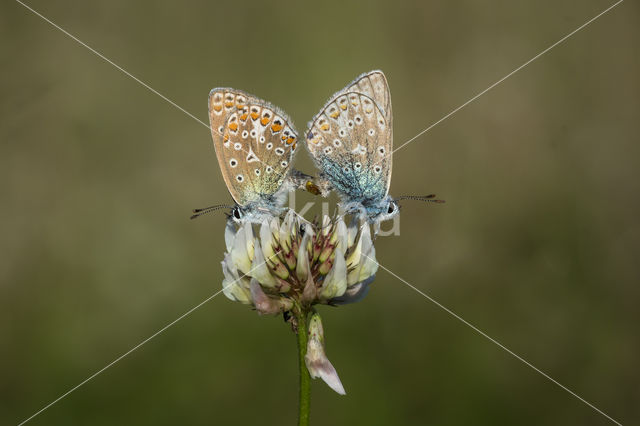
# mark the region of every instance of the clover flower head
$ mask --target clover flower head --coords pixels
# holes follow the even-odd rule
[[[224,294],[231,300],[253,305],[260,314],[267,314],[289,311],[295,306],[311,306],[317,304],[341,305],[359,301],[365,296],[377,270],[377,264],[369,225],[352,221],[348,227],[342,217],[331,219],[326,215],[320,223],[309,223],[290,210],[282,220],[276,216],[258,226],[248,223],[237,225],[231,222],[227,224],[225,239],[227,250],[222,265],[224,275],[223,286]]]
[[[240,224],[229,221],[225,231],[226,252],[222,264],[224,279],[222,284],[224,294],[231,300],[253,306],[259,314],[313,312],[310,320],[305,361],[308,370],[312,378],[321,377],[332,389],[341,394],[345,392],[335,369],[326,357],[324,349],[324,333],[320,317],[313,307],[318,304],[341,305],[357,302],[365,297],[378,267],[369,223],[361,223],[353,217],[348,226],[341,215],[333,218],[326,216],[321,221],[309,222],[290,209],[283,219],[273,217],[258,225],[247,222]],[[293,329],[297,332],[297,324],[291,319]]]

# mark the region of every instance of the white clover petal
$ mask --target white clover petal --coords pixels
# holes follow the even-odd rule
[[[336,253],[334,264],[324,280],[323,285],[319,293],[319,296],[324,299],[329,299],[343,295],[347,287],[347,266],[344,258],[340,253]]]
[[[296,274],[298,278],[301,282],[305,282],[310,274],[310,267],[309,260],[308,245],[311,239],[312,234],[305,233],[305,235],[302,240],[299,247],[297,257]]]
[[[278,281],[274,278],[269,269],[266,263],[263,255],[263,251],[260,246],[260,241],[256,240],[255,254],[251,268],[248,274],[250,276],[256,280],[262,285],[269,288],[277,288],[279,285]]]
[[[337,242],[336,249],[341,252],[344,257],[344,253],[345,254],[348,247],[348,233],[346,225],[343,219],[339,218],[336,222],[334,232],[337,237]]]
[[[366,279],[377,272],[378,264],[375,258],[375,249],[372,240],[369,226],[365,226],[363,230],[360,238],[362,242],[361,255],[360,261],[361,265],[358,276],[358,281],[362,281]]]
[[[264,259],[269,259],[275,254],[274,249],[275,242],[273,236],[272,228],[269,221],[265,219],[262,224],[259,232],[261,243],[262,254]]]
[[[349,286],[356,284],[359,280],[361,264],[360,264],[362,248],[362,239],[360,238],[357,243],[353,251],[346,260],[347,266],[350,270],[349,274],[348,272],[347,282]]]
[[[224,235],[226,248],[227,252],[230,252],[233,246],[233,244],[237,231],[237,227],[233,221],[229,220],[226,225]]]
[[[357,237],[360,226],[359,221],[355,217],[353,218],[352,218],[348,226],[348,244],[349,246],[353,246],[355,242],[356,237]]]
[[[369,253],[363,255],[358,277],[358,281],[364,281],[370,277],[375,275],[378,269],[378,263],[375,257],[375,247],[371,246]]]
[[[231,259],[237,269],[243,273],[247,273],[250,269],[254,253],[254,243],[253,232],[251,223],[246,223],[241,226],[236,235],[233,247],[230,253],[231,255]]]
[[[269,225],[271,230],[272,236],[273,239],[275,243],[279,243],[279,241],[280,219],[277,217],[273,217],[270,222]]]
[[[361,253],[362,249],[362,238],[359,238],[354,248],[352,244],[353,251],[350,254],[346,260],[347,264],[348,267],[351,268],[356,265],[360,262]]]
[[[244,225],[246,248],[249,259],[253,260],[254,254],[255,237],[254,233],[252,223],[248,223]]]
[[[291,240],[294,226],[297,225],[295,218],[295,214],[293,210],[289,210],[284,219],[279,231],[279,240],[282,248],[288,252],[291,248]]]
[[[321,227],[323,236],[327,236],[329,234],[331,227],[331,220],[329,216],[324,214],[322,222],[322,227]]]
[[[230,255],[227,255],[222,263],[224,278],[222,284],[223,292],[227,298],[233,301],[237,301],[246,304],[252,303],[250,292],[248,286],[248,280],[244,277],[240,277],[235,269],[235,265],[232,261]]]
[[[305,363],[311,377],[314,378],[320,377],[329,387],[339,394],[344,395],[346,394],[345,390],[335,369],[327,357],[324,350],[324,338],[322,325],[320,317],[317,313],[313,313],[309,325],[307,350],[305,357]]]

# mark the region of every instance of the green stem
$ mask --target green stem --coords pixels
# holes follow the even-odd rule
[[[299,391],[299,405],[298,426],[309,426],[310,401],[310,393],[311,379],[305,363],[305,357],[307,349],[308,332],[307,331],[307,323],[308,311],[301,309],[300,313],[296,315],[298,328],[297,337],[299,361],[300,380]]]

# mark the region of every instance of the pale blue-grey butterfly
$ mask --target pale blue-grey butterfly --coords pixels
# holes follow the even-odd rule
[[[283,111],[267,102],[239,90],[228,88],[216,88],[211,91],[209,97],[209,112],[210,124],[215,151],[223,178],[230,193],[235,202],[235,206],[220,205],[194,210],[192,218],[222,208],[231,208],[230,219],[239,222],[261,223],[264,219],[282,214],[287,192],[297,187],[303,187],[310,177],[292,169],[291,165],[297,145],[297,134],[291,120]]]
[[[343,89],[335,94],[330,99],[309,124],[306,136],[306,145],[321,173],[316,182],[323,195],[334,189],[342,198],[341,206],[345,212],[360,215],[373,224],[392,218],[399,213],[398,201],[405,198],[427,201],[442,202],[434,199],[434,195],[399,197],[395,199],[388,195],[392,169],[393,132],[392,125],[392,110],[390,92],[386,77],[382,71],[376,70],[361,75]]]

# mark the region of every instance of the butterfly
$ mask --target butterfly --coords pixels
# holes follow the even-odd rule
[[[394,199],[388,194],[391,180],[393,142],[392,109],[390,92],[386,77],[382,71],[376,70],[361,75],[343,89],[335,94],[330,99],[309,124],[306,136],[306,145],[316,165],[322,171],[316,184],[324,196],[334,189],[341,197],[342,201],[341,206],[346,213],[353,213],[365,218],[371,223],[378,224],[399,214],[398,200],[408,198],[417,200],[442,202],[434,199],[434,195],[401,197]]]
[[[235,202],[234,206],[220,205],[194,210],[192,219],[206,213],[222,208],[231,208],[230,219],[238,223],[244,222],[261,223],[263,220],[282,213],[287,192],[297,187],[304,187],[311,177],[292,169],[291,165],[297,145],[297,134],[290,118],[278,108],[263,100],[239,90],[230,88],[214,88],[209,95],[209,118],[214,147],[222,175],[230,194]]]

